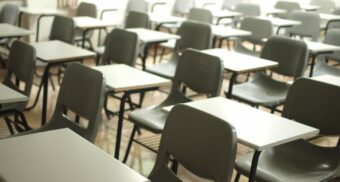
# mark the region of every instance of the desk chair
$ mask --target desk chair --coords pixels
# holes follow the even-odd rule
[[[302,139],[295,141],[262,151],[258,164],[255,181],[293,181],[297,182],[308,181],[331,181],[332,177],[339,176],[339,169],[340,165],[339,160],[340,146],[339,142],[335,147],[324,147],[312,144],[307,140]],[[321,136],[331,136],[340,135],[340,126],[338,121],[339,115],[338,109],[340,106],[340,87],[306,78],[302,78],[295,81],[289,91],[284,107],[282,116],[296,121],[319,129]],[[238,181],[240,174],[248,176],[253,153],[251,152],[236,159],[236,169],[238,173],[235,181]]]
[[[194,8],[195,2],[194,0],[175,0],[173,7],[173,11],[172,9],[174,15],[184,16],[184,15],[188,14],[189,11],[193,6]]]
[[[89,141],[93,143],[95,140],[101,121],[101,113],[104,101],[104,94],[106,85],[103,76],[100,72],[85,66],[78,63],[72,63],[67,68],[65,72],[63,81],[60,88],[55,109],[51,118],[47,124],[40,128],[19,134],[22,135],[46,131],[64,128],[68,128]],[[88,122],[86,127],[79,123],[80,118],[82,118]],[[75,114],[75,119],[71,119],[71,115],[67,115],[72,112]]]
[[[10,49],[8,65],[3,82],[3,84],[21,93],[29,98],[33,82],[33,78],[35,70],[36,54],[35,49],[30,45],[26,43],[19,41],[14,41]],[[0,109],[2,111],[8,110],[8,113],[18,115],[22,118],[20,123],[17,119],[17,116],[15,116],[15,121],[5,118],[8,127],[11,134],[14,134],[14,131],[12,127],[11,123],[13,123],[19,131],[30,129],[22,112],[23,112],[28,102],[29,101],[24,101],[26,102],[21,102],[2,105]],[[19,87],[24,83],[24,89]]]
[[[318,59],[319,61],[315,66],[313,74],[315,76],[328,74],[329,75],[339,76],[340,78],[340,69],[336,67],[337,65],[334,66],[327,63],[329,59],[337,62],[339,65],[340,61],[340,52],[334,52],[334,53],[322,56],[319,56]],[[340,29],[330,29],[327,33],[325,39],[324,38],[324,43],[333,45],[340,46]]]
[[[269,38],[263,49],[260,57],[266,59],[278,62],[279,66],[270,70],[273,72],[281,75],[290,76],[296,78],[301,77],[305,69],[307,62],[308,54],[308,50],[307,46],[304,42],[290,39],[285,37],[274,36]],[[259,105],[271,108],[272,112],[276,111],[276,107],[282,104],[285,100],[287,94],[291,84],[275,80],[263,72],[257,72],[252,80],[245,83],[234,86],[232,98],[245,102],[253,106],[259,106]],[[225,94],[228,95],[228,90],[225,90]]]
[[[73,19],[68,17],[62,16],[57,16],[59,15],[55,16],[53,21],[51,31],[49,36],[49,40],[58,40],[62,41],[66,43],[73,44],[74,42],[74,37],[75,27]],[[39,86],[38,92],[34,102],[33,105],[27,108],[29,110],[35,107],[39,98],[40,93],[42,86],[43,82],[42,80]],[[37,60],[36,63],[36,67],[38,68],[42,68],[46,67],[47,63]],[[58,82],[62,81],[61,80],[61,75],[62,71],[60,67],[58,73],[51,73],[51,75],[57,75],[58,77]],[[51,84],[54,90],[54,87],[55,89],[54,83],[50,77]],[[43,77],[41,76],[36,73],[37,77]]]
[[[300,12],[294,11],[293,13],[292,11],[290,18],[293,20],[299,21],[302,23],[299,25],[295,25],[291,28],[287,29],[287,34],[290,36],[298,36],[302,38],[307,37],[311,38],[314,41],[318,41],[320,37],[320,28],[321,30],[320,23],[320,18],[318,14],[317,13],[309,12]]]
[[[256,46],[258,45],[263,46],[265,42],[266,39],[273,35],[273,28],[272,23],[268,20],[261,19],[252,17],[246,17],[242,21],[239,29],[251,32],[251,35],[242,37],[236,40],[234,48],[235,51],[241,53],[255,56],[259,56],[260,53],[256,50]],[[254,45],[253,46],[253,50],[249,49],[242,44],[245,42],[249,42]]]
[[[338,21],[334,21],[336,22],[331,22],[327,25],[326,30],[334,28],[336,28],[340,29],[340,22]],[[333,12],[332,13],[332,14],[339,15],[340,15],[340,7],[336,8],[335,8]]]
[[[310,5],[314,5],[320,7],[317,11],[321,13],[328,13],[328,14],[333,12],[333,11],[336,7],[335,2],[332,0],[311,0],[310,3]]]
[[[157,105],[135,110],[129,113],[129,120],[135,124],[129,141],[126,154],[123,161],[126,162],[130,151],[131,146],[133,141],[138,141],[134,139],[136,131],[140,128],[148,130],[154,133],[159,134],[163,132],[167,116],[167,113],[162,111],[163,107],[185,102],[191,101],[182,91],[182,87],[184,86],[198,93],[206,94],[209,97],[214,97],[219,95],[222,83],[223,71],[224,67],[222,62],[219,58],[202,53],[196,50],[189,49],[184,51],[180,59],[173,81],[172,87],[169,95],[163,102]],[[150,149],[156,151],[150,147],[140,142],[137,142]]]
[[[274,6],[275,8],[285,10],[286,12],[287,13],[282,13],[275,15],[277,16],[284,19],[288,19],[290,18],[290,14],[294,11],[302,10],[301,9],[300,4],[298,2],[288,1],[277,1],[277,2]]]
[[[181,164],[188,170],[200,177],[218,182],[222,182],[231,181],[236,154],[237,146],[237,138],[235,129],[227,122],[204,112],[185,105],[176,105],[171,111],[167,119],[162,136],[160,146],[155,165],[148,178],[154,182],[160,182],[169,181],[167,182],[182,181],[168,168],[168,164],[172,157]]]
[[[137,12],[144,13],[148,13],[148,3],[144,0],[129,0],[127,5],[126,12],[134,11]]]
[[[243,1],[241,0],[223,0],[222,5],[222,10],[232,10],[234,6],[238,3],[240,3]]]
[[[235,6],[235,11],[238,12],[242,13],[244,16],[248,16],[253,17],[260,16],[261,14],[260,6],[258,4],[248,3],[237,3]]]
[[[171,79],[174,77],[181,52],[189,48],[192,48],[200,50],[209,49],[212,44],[212,31],[210,25],[194,22],[185,21],[187,22],[183,22],[177,33],[180,37],[182,38],[176,41],[175,49],[172,54],[170,60],[166,63],[161,63],[149,66],[146,67],[146,71],[166,78]]]
[[[97,18],[97,8],[95,4],[87,3],[85,2],[81,2],[78,7],[76,12],[76,16],[78,17],[83,16],[89,16],[87,17]],[[83,40],[83,30],[79,29],[77,29],[76,28],[74,41],[77,43],[81,43]],[[94,31],[88,31],[85,37],[85,41],[89,44],[89,48],[92,50],[93,50],[93,46],[91,41]]]

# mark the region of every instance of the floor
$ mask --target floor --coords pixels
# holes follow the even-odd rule
[[[127,165],[143,175],[146,176],[150,173],[155,161],[156,154],[134,143]],[[105,116],[103,111],[103,121],[95,143],[98,147],[110,154],[113,155],[115,140],[117,121],[117,116],[109,119]],[[166,98],[167,94],[163,91],[168,91],[170,88],[161,88],[162,91],[153,91],[147,93],[143,105],[146,106],[157,104]],[[28,112],[24,113],[31,127],[36,128],[40,127],[41,109],[41,98],[38,104],[35,108]],[[59,86],[55,80],[56,90],[53,90],[51,86],[49,92],[48,115],[48,119],[51,115],[57,98]],[[125,154],[125,150],[130,133],[133,125],[125,120],[124,125],[122,143],[121,157]],[[179,169],[179,176],[185,181],[208,181],[197,177],[181,167]],[[2,119],[0,119],[0,137],[5,137],[9,135],[7,128]],[[323,145],[333,145],[335,140],[331,139],[320,138],[315,141],[316,142]],[[118,110],[119,106],[119,101],[116,99],[109,99],[109,108],[113,110]],[[250,149],[242,145],[238,144],[238,150],[237,155],[241,155],[250,151]],[[29,104],[30,106],[37,94],[37,86],[33,86],[32,92]],[[223,84],[223,89],[226,89],[228,84],[228,79],[230,75],[226,74]],[[85,64],[89,66],[94,66],[94,60],[86,60]],[[0,68],[0,80],[2,80],[4,73],[4,69]],[[142,136],[148,136],[153,134],[142,130]],[[148,65],[153,63],[151,55],[148,60]],[[133,96],[133,100],[138,100],[138,95]],[[39,83],[40,79],[35,77],[35,82]],[[197,96],[193,99],[200,99],[202,96]],[[247,181],[247,178],[241,178],[241,181]]]

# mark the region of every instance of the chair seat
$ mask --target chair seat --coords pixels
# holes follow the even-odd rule
[[[151,73],[168,79],[172,79],[175,75],[176,68],[177,66],[178,65],[171,61],[166,62],[168,63],[163,63],[157,64],[150,66],[146,67],[146,71]]]
[[[160,106],[152,106],[147,108],[139,109],[134,111],[129,114],[129,119],[139,126],[140,127],[146,129],[155,133],[160,133],[163,131],[165,123],[168,113],[161,111],[162,107]]]
[[[269,107],[277,106],[283,103],[287,95],[290,85],[286,83],[281,82],[274,80],[267,76],[259,72],[252,81],[242,84],[234,86],[233,90],[232,97],[245,102],[255,105],[263,105]]]
[[[322,62],[320,62],[316,64],[314,68],[313,76],[327,75],[331,75],[335,76],[340,77],[340,69],[333,66],[326,64],[328,63]]]
[[[321,181],[334,175],[339,164],[339,158],[338,149],[331,147],[329,148],[321,147],[311,144],[304,140],[300,140],[293,142],[270,149],[265,150],[260,154],[256,176],[256,181],[280,181],[284,182],[289,181],[299,182],[312,181]],[[249,176],[249,171],[254,152],[251,152],[243,156],[240,156],[236,161],[236,170]]]

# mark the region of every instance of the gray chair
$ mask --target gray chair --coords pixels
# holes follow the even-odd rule
[[[213,16],[210,10],[198,8],[191,8],[188,14],[187,19],[187,20],[192,21],[200,22],[203,23],[212,24],[213,20]]]
[[[287,13],[282,13],[275,15],[281,18],[288,19],[290,18],[290,14],[294,11],[302,10],[301,9],[300,4],[298,2],[288,1],[278,1],[274,6],[275,8],[285,10],[286,12]]]
[[[245,16],[251,16],[249,17],[260,16],[261,14],[261,10],[259,5],[258,4],[248,3],[237,3],[234,10],[241,13]]]
[[[216,182],[224,182],[231,181],[236,154],[237,146],[237,138],[235,129],[227,122],[209,114],[186,105],[176,105],[171,111],[167,119],[162,136],[159,151],[157,155],[156,163],[148,178],[154,182],[160,182],[169,181],[167,182],[182,181],[168,168],[168,164],[172,157],[181,164],[188,170],[200,177],[206,179],[210,179]]]
[[[329,22],[326,27],[326,30],[334,28],[340,29],[340,22],[338,21],[334,21],[336,22]],[[340,7],[337,8],[336,7],[332,13],[336,15],[340,15]]]
[[[127,16],[126,20],[125,21],[125,28],[146,28],[148,29],[150,25],[150,19],[147,13],[143,13],[135,11],[130,11]]]
[[[77,63],[72,63],[66,69],[63,81],[60,88],[55,109],[51,118],[47,124],[38,129],[23,133],[22,135],[46,131],[64,128],[68,128],[89,141],[93,143],[95,140],[101,121],[101,113],[104,101],[104,94],[106,85],[103,76],[100,72],[93,69]],[[79,118],[82,118],[88,122],[86,126],[79,124]],[[71,119],[71,115],[67,114],[72,112],[75,114],[75,119]]]
[[[290,19],[299,21],[302,23],[299,25],[295,25],[291,28],[287,29],[287,32],[289,36],[298,36],[302,38],[307,37],[311,38],[314,41],[318,41],[318,40],[320,36],[320,28],[321,30],[320,23],[320,18],[318,14],[313,12],[303,12],[295,11],[291,13]]]
[[[321,13],[332,13],[336,6],[334,1],[332,0],[311,0],[310,3],[310,5],[314,5],[319,7],[319,9],[317,11]]]
[[[73,19],[68,17],[62,16],[55,16],[53,21],[51,31],[49,36],[49,40],[58,40],[62,41],[66,43],[73,44],[74,42],[74,33],[75,35],[74,27],[75,27]]]
[[[76,13],[76,17],[85,16],[95,18],[97,18],[97,8],[95,4],[93,4],[85,2],[81,2],[78,7]],[[76,29],[75,33],[75,37],[74,39],[76,43],[84,41],[83,40],[83,30],[79,29]],[[85,41],[89,44],[89,48],[92,50],[93,50],[93,46],[91,41],[94,31],[88,31],[85,37]]]
[[[192,101],[180,90],[184,86],[198,93],[205,94],[209,97],[215,97],[220,95],[223,73],[223,62],[217,57],[216,57],[202,53],[196,50],[189,49],[189,50],[184,51],[178,63],[178,67],[175,75],[170,93],[166,99],[161,104],[157,105],[135,110],[129,113],[129,120],[134,123],[134,127],[128,145],[124,161],[126,161],[136,132],[139,127],[150,131],[154,133],[162,133],[163,131],[167,116],[167,113],[162,111],[163,107],[185,102]]]
[[[18,17],[20,12],[18,7],[16,5],[10,4],[5,4],[2,9],[0,13],[0,23],[5,23],[10,24],[16,26],[18,22]],[[8,48],[9,48],[9,44],[11,40],[12,39],[4,38],[2,39],[0,39],[0,45],[5,46]]]
[[[144,0],[129,0],[127,5],[126,12],[134,11],[142,13],[147,13],[148,11],[148,3]]]
[[[9,55],[7,70],[4,77],[3,84],[23,94],[28,97],[30,96],[32,86],[33,82],[33,78],[35,70],[36,52],[34,48],[30,45],[26,43],[19,41],[14,41],[11,47]],[[14,111],[21,116],[22,123],[21,124],[25,127],[21,129],[29,129],[28,125],[24,116],[22,113],[27,105],[28,101],[20,102],[2,105],[0,111],[9,110]],[[11,133],[13,134],[14,132],[11,126],[11,120],[5,119]],[[18,123],[14,123],[18,130]],[[19,86],[24,84],[23,89]]]
[[[272,72],[280,74],[280,75],[289,76],[296,78],[301,77],[306,67],[308,56],[308,50],[307,46],[304,42],[290,39],[285,37],[274,36],[269,38],[263,49],[261,54],[261,58],[262,58],[278,62],[278,67],[271,69]],[[234,86],[232,96],[232,98],[242,101],[254,106],[259,106],[259,105],[271,108],[273,113],[275,111],[277,106],[283,104],[289,89],[290,84],[272,79],[271,77],[267,75],[263,72],[257,72],[252,80],[248,82]],[[226,96],[228,93],[227,89],[225,92]]]
[[[174,77],[181,52],[188,48],[192,48],[200,50],[207,49],[211,48],[212,42],[212,31],[210,25],[194,22],[185,21],[187,22],[183,22],[177,33],[182,38],[176,41],[175,49],[170,59],[167,63],[161,63],[146,67],[146,71],[170,79]]]
[[[324,55],[318,57],[319,62],[315,65],[314,69],[313,76],[323,75],[327,74],[330,75],[339,76],[340,78],[340,69],[335,66],[331,65],[327,63],[328,60],[337,61],[335,62],[340,63],[340,52],[338,51],[330,54]],[[338,46],[340,46],[340,29],[330,29],[327,33],[324,40],[324,43],[333,45]]]
[[[241,53],[255,56],[259,56],[260,52],[256,49],[256,45],[264,45],[266,39],[268,39],[273,33],[273,28],[272,23],[268,20],[266,20],[258,18],[250,17],[245,17],[241,23],[240,28],[241,30],[245,30],[251,32],[251,35],[242,37],[236,40],[234,48],[235,51]],[[250,49],[244,46],[244,42],[249,42],[253,44],[253,49]]]
[[[330,179],[335,176],[339,176],[339,170],[340,164],[339,162],[340,144],[334,147],[324,147],[310,143],[308,140],[301,139],[295,141],[262,151],[259,158],[257,170],[255,178],[256,181],[293,181],[297,182],[314,181],[331,181]],[[340,126],[338,121],[339,115],[338,109],[340,106],[340,87],[306,78],[296,80],[289,91],[282,116],[319,129],[321,136],[333,136],[340,135]],[[236,161],[236,169],[239,177],[240,174],[248,176],[253,152],[247,154],[239,157]]]
[[[184,16],[184,15],[188,14],[189,11],[193,6],[194,8],[195,2],[194,0],[175,0],[173,7],[173,14],[176,15]]]
[[[242,0],[223,0],[222,5],[222,10],[232,10],[233,8],[233,6],[234,8],[236,4],[242,2]]]

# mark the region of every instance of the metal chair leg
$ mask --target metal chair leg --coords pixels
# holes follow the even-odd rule
[[[238,182],[240,178],[241,175],[238,171],[235,177],[234,182]]]
[[[135,134],[138,128],[137,125],[134,125],[132,132],[130,136],[130,137],[127,147],[125,155],[123,161],[123,163],[126,163],[127,160],[131,149],[132,143],[134,139]]]
[[[174,159],[171,166],[171,170],[176,174],[177,174],[178,168],[178,161],[175,159]]]

